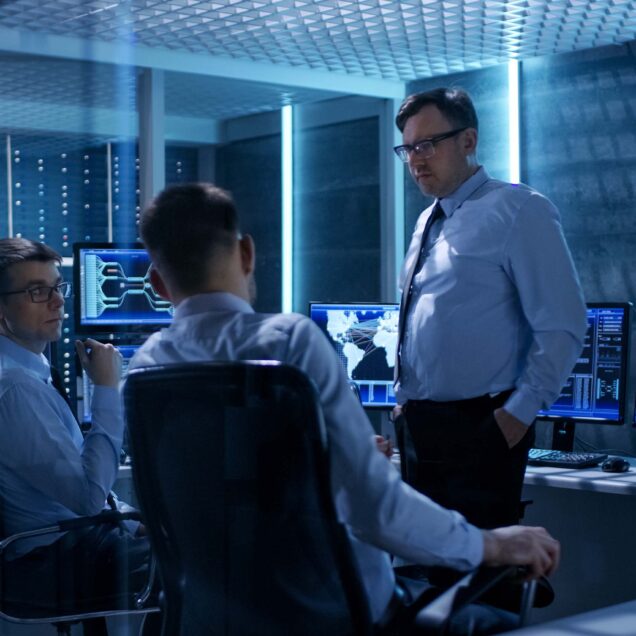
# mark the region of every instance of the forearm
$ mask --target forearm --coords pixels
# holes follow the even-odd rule
[[[566,331],[535,333],[535,340],[527,357],[525,368],[516,384],[516,389],[504,405],[506,410],[527,425],[531,424],[540,409],[549,408],[559,395],[581,352],[583,341],[574,334]]]

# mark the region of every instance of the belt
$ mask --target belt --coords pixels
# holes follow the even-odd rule
[[[422,400],[407,400],[406,405],[407,409],[410,404],[414,407],[423,406],[427,406],[431,407],[440,406],[467,407],[471,407],[489,404],[505,401],[513,392],[516,389],[510,389],[498,392],[494,395],[488,394],[471,398],[458,400],[444,401],[437,401],[428,399]]]

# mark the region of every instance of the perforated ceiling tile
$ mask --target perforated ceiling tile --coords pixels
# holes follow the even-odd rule
[[[145,46],[311,69],[404,80],[452,69],[472,69],[509,59],[551,54],[633,40],[636,36],[636,0],[264,0],[13,0],[0,3],[0,26],[114,42],[136,42]]]

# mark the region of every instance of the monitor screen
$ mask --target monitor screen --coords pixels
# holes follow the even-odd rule
[[[157,294],[149,281],[150,260],[146,251],[140,244],[126,245],[87,243],[76,243],[74,247],[75,325],[77,333],[101,333],[124,332],[138,333],[151,332],[170,323],[172,318],[172,305]]]
[[[345,303],[331,303],[311,302],[309,309],[310,317],[326,335],[336,351],[349,378],[357,384],[363,406],[390,408],[396,404],[393,386],[393,379],[397,344],[399,304]]]
[[[94,385],[88,376],[86,371],[82,370],[82,393],[83,397],[80,409],[82,422],[92,422],[92,416],[91,405]],[[117,344],[116,349],[122,354],[122,380],[126,377],[130,360],[142,344]]]
[[[540,411],[539,417],[550,419],[568,419],[577,421],[613,424],[622,424],[625,419],[629,341],[630,303],[588,303],[587,310],[588,329],[583,350],[559,397],[549,410]]]

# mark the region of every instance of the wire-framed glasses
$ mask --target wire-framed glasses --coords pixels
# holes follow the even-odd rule
[[[420,140],[413,144],[406,144],[397,146],[392,149],[402,162],[407,162],[411,153],[414,153],[420,157],[425,159],[434,156],[435,152],[435,145],[444,140],[453,137],[469,128],[466,126],[425,139]]]
[[[53,292],[56,292],[64,298],[68,298],[71,296],[72,286],[70,282],[62,282],[52,286],[39,286],[26,289],[7,292],[1,292],[0,296],[28,293],[33,303],[43,303],[51,300]]]

